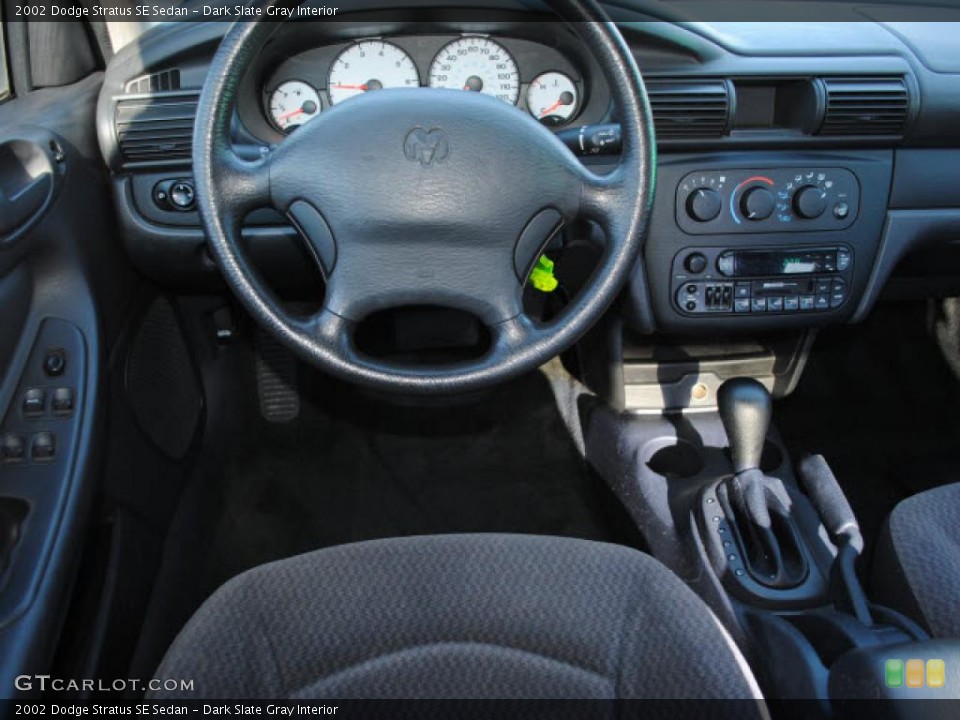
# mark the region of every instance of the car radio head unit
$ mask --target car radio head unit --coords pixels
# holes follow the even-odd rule
[[[677,310],[684,315],[718,315],[731,314],[825,312],[836,310],[845,304],[852,281],[853,251],[847,246],[832,247],[740,250],[709,248],[687,248],[675,257],[672,278],[672,296]]]

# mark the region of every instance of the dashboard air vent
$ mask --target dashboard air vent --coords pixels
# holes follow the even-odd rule
[[[902,77],[884,78],[826,78],[822,80],[826,93],[826,108],[823,122],[818,135],[902,135],[909,111],[910,98],[907,86]]]
[[[657,138],[707,138],[723,136],[728,130],[730,103],[728,85],[724,80],[664,80],[650,79],[646,83],[654,119]]]
[[[191,145],[198,100],[198,95],[192,93],[173,96],[157,96],[150,98],[119,100],[116,107],[115,122],[120,150],[126,160],[134,162],[189,158],[191,154]]]
[[[180,89],[180,70],[175,68],[137,77],[127,82],[125,88],[125,92],[129,94],[136,93],[152,93]]]

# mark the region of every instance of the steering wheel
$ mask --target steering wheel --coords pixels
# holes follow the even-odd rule
[[[235,23],[214,56],[201,94],[193,142],[193,159],[198,205],[210,247],[228,285],[255,319],[307,362],[353,383],[409,393],[453,393],[480,389],[532,370],[568,348],[603,315],[630,274],[644,238],[654,190],[655,145],[649,104],[639,71],[618,30],[593,0],[548,0],[548,5],[569,25],[593,54],[611,90],[622,128],[622,150],[617,167],[608,175],[593,174],[542,124],[501,100],[473,92],[418,87],[366,93],[329,109],[295,132],[267,156],[253,163],[239,158],[230,144],[230,126],[241,80],[278,23],[252,20]],[[491,342],[488,351],[476,360],[442,366],[400,365],[361,354],[352,337],[358,323],[377,310],[410,305],[442,306],[470,312],[488,327]],[[241,222],[251,209],[273,206],[293,221],[319,261],[328,286],[322,309],[304,320],[283,308],[239,250]],[[602,257],[581,293],[552,321],[538,324],[523,312],[522,286],[545,245],[561,225],[579,217],[597,222],[607,236]]]

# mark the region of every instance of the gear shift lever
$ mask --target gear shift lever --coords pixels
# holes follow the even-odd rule
[[[770,587],[789,589],[803,582],[808,572],[807,562],[789,512],[791,500],[780,480],[765,476],[760,468],[762,454],[772,415],[772,402],[770,394],[762,384],[750,378],[737,378],[726,381],[720,388],[718,394],[719,413],[728,437],[734,475],[720,484],[717,495],[739,538],[745,567],[756,581]]]
[[[764,386],[756,380],[748,378],[736,378],[727,381],[720,387],[717,397],[720,417],[729,439],[730,450],[735,473],[739,474],[747,470],[759,468],[765,441],[772,414],[772,402],[770,394]]]

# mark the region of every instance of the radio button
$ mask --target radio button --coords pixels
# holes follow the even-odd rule
[[[772,312],[779,312],[783,310],[783,297],[778,296],[776,297],[772,297],[768,299],[767,304],[768,310]]]
[[[797,311],[799,308],[799,297],[795,296],[789,296],[784,298],[784,311]]]
[[[735,307],[734,305],[735,312],[740,313],[747,313],[751,311],[751,302],[750,298],[737,298],[735,301]]]
[[[851,253],[842,250],[837,252],[837,269],[842,272],[848,269],[852,260]]]
[[[751,289],[751,283],[737,283],[735,287],[735,297],[739,299],[746,298],[750,298],[752,294]]]
[[[813,310],[815,305],[815,300],[814,296],[809,295],[805,295],[800,297],[800,310],[805,311]]]
[[[717,269],[720,273],[727,276],[731,276],[735,274],[735,257],[733,253],[728,252],[720,255],[716,261]]]
[[[753,312],[762,312],[766,311],[767,307],[767,302],[766,298],[753,298],[751,307]]]
[[[830,295],[817,295],[815,302],[815,309],[820,310],[825,310],[830,308]]]
[[[819,294],[826,294],[832,292],[832,284],[830,279],[820,279],[816,281],[816,292]]]

